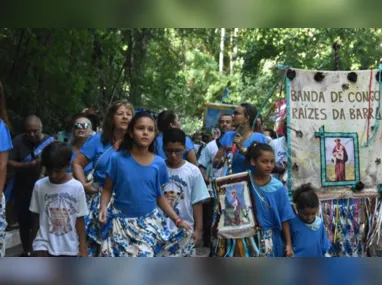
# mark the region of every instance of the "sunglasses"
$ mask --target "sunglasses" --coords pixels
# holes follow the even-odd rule
[[[87,123],[75,123],[74,126],[75,129],[87,129],[89,126],[89,124]]]
[[[177,155],[181,154],[186,150],[182,149],[164,149],[165,153],[170,154],[175,153]]]

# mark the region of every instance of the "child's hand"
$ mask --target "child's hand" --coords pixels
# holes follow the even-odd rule
[[[99,222],[101,225],[105,225],[107,222],[107,211],[106,207],[101,207],[99,213]]]
[[[93,192],[92,189],[93,184],[93,180],[90,181],[84,184],[84,188],[86,193],[88,194]]]
[[[88,257],[88,253],[87,248],[86,246],[81,246],[80,249],[78,257]]]
[[[201,244],[202,240],[203,232],[200,230],[195,230],[193,233],[194,244],[196,248],[197,247]]]
[[[287,245],[285,249],[286,258],[287,257],[294,257],[294,253],[291,245]]]
[[[178,229],[179,228],[183,228],[189,231],[190,231],[192,230],[192,226],[186,222],[182,220],[182,221],[177,224]]]

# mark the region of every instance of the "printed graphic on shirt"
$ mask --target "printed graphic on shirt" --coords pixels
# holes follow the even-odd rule
[[[72,226],[70,222],[71,216],[75,214],[76,210],[75,205],[77,203],[77,199],[67,193],[61,193],[59,194],[45,194],[45,200],[47,201],[45,210],[49,218],[49,233],[57,236],[61,236],[66,234],[75,230]]]
[[[170,182],[164,185],[164,195],[167,200],[173,208],[178,215],[179,211],[178,206],[180,201],[184,201],[184,188],[187,187],[187,183],[183,180],[177,175],[174,175],[170,177]]]
[[[276,156],[276,162],[280,164],[283,164],[283,162],[287,161],[287,152],[285,151],[279,151],[281,150],[277,151]]]

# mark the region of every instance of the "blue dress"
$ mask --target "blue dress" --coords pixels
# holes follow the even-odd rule
[[[82,147],[80,151],[89,161],[89,165],[91,162],[96,167],[93,176],[94,183],[98,184],[99,186],[103,188],[105,181],[107,167],[110,157],[116,152],[111,143],[103,144],[102,141],[102,134],[98,133],[88,139]],[[99,256],[100,245],[102,241],[101,236],[101,230],[98,219],[100,202],[101,192],[95,194],[86,196],[89,210],[89,215],[85,219],[85,224],[87,236],[87,243],[89,256]],[[86,172],[86,167],[84,171]]]
[[[253,194],[255,202],[257,220],[261,227],[261,231],[263,232],[263,239],[270,244],[272,241],[273,247],[272,249],[267,248],[265,254],[266,256],[273,257],[285,257],[284,244],[282,233],[282,223],[293,219],[295,215],[289,200],[286,189],[280,181],[272,177],[269,183],[263,186],[253,185]]]
[[[5,152],[10,150],[13,148],[12,141],[9,130],[6,124],[0,119],[0,152]]]
[[[125,213],[126,216],[130,218],[135,218],[145,216],[153,212],[153,211],[157,206],[157,200],[162,194],[162,185],[168,183],[169,177],[167,167],[164,160],[160,157],[155,155],[153,162],[147,166],[140,165],[127,151],[120,151],[113,154],[108,164],[107,175],[113,182],[113,193],[115,194],[114,203],[115,208]]]
[[[235,151],[237,152],[233,155],[232,162],[232,172],[233,174],[247,171],[249,169],[253,172],[255,171],[255,167],[246,162],[245,156],[238,151]],[[255,142],[260,143],[267,143],[267,139],[266,138],[263,134],[259,133],[254,133],[243,143],[243,147],[248,148]],[[234,139],[236,132],[234,131],[227,131],[220,140],[220,144],[227,150],[227,149],[232,148]]]
[[[106,175],[106,171],[109,159],[115,151],[112,144],[108,143],[104,145],[102,142],[102,134],[98,133],[88,139],[82,147],[80,151],[86,158],[96,166],[94,173],[94,182],[99,183],[102,187],[104,184]]]
[[[115,196],[114,206],[109,207],[108,216],[108,221],[103,231],[103,236],[104,240],[102,243],[101,256],[110,257],[143,257],[166,256],[186,256],[190,254],[192,250],[191,233],[178,229],[171,231],[168,227],[164,216],[157,206],[157,199],[163,195],[162,190],[162,186],[169,181],[168,171],[164,161],[160,156],[155,156],[153,162],[148,166],[140,165],[128,152],[120,151],[112,155],[108,165],[107,176],[113,181],[113,192]]]
[[[93,168],[93,161],[92,161],[88,163],[84,169],[85,178],[88,175]],[[73,172],[72,165],[73,161],[75,158],[77,154],[78,153],[73,152],[72,155],[70,163],[70,167],[68,168],[67,173],[71,173]]]
[[[4,196],[2,193],[2,197],[0,205],[0,257],[4,257],[5,255],[5,246],[6,232],[5,232],[7,225],[5,212],[6,202]],[[6,152],[12,149],[13,148],[12,141],[9,130],[5,123],[0,119],[0,153],[2,152]]]
[[[327,238],[325,229],[323,221],[320,217],[316,217],[315,221],[311,224],[307,224],[302,221],[297,215],[295,218],[289,221],[292,241],[292,245],[295,257],[323,257],[328,251],[330,247],[330,244]]]

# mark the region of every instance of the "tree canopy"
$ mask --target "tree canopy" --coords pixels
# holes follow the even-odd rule
[[[316,28],[282,29],[236,29],[232,28],[220,29],[158,29],[154,28],[140,29],[135,28],[89,29],[64,29],[1,28],[0,33],[0,78],[4,86],[9,116],[16,133],[22,131],[21,119],[32,113],[40,116],[49,134],[61,129],[65,118],[94,103],[98,104],[103,112],[114,99],[126,98],[136,107],[144,107],[157,112],[166,108],[173,109],[182,116],[185,130],[190,133],[201,127],[201,120],[204,104],[208,102],[221,102],[227,83],[231,81],[229,102],[235,104],[245,101],[261,105],[268,91],[277,79],[277,63],[297,68],[334,70],[333,42],[339,43],[340,69],[349,70],[376,68],[382,56],[382,29],[362,28],[352,29]],[[222,51],[222,72],[219,72],[219,56]]]

